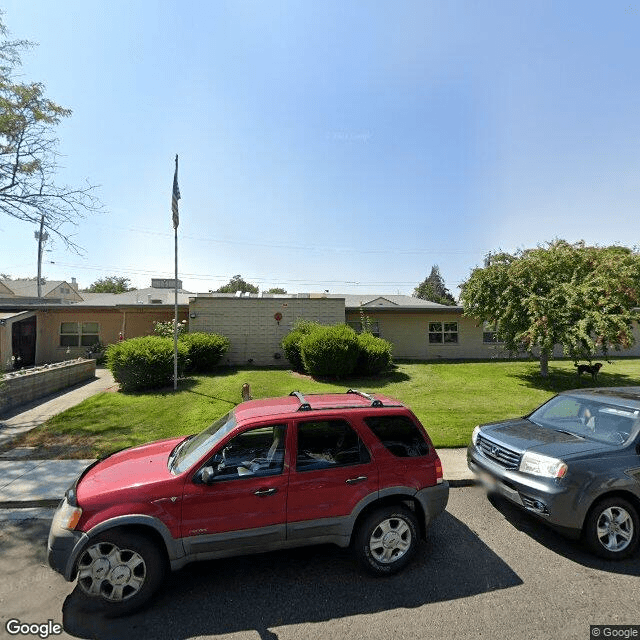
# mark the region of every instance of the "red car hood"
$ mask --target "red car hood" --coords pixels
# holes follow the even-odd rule
[[[77,499],[80,506],[89,502],[100,501],[114,502],[114,494],[122,494],[119,499],[129,502],[153,498],[163,493],[163,485],[173,484],[176,479],[168,470],[167,463],[169,455],[175,446],[183,440],[185,436],[181,437],[158,441],[118,452],[99,462],[87,471],[77,484]]]

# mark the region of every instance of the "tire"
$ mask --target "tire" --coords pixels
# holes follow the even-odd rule
[[[622,497],[610,497],[597,502],[592,508],[587,517],[584,527],[585,540],[592,551],[601,557],[612,560],[620,560],[628,557],[634,553],[638,546],[640,538],[640,521],[636,507]]]
[[[378,509],[365,518],[357,530],[354,540],[354,549],[358,562],[365,570],[374,575],[379,576],[391,575],[401,570],[409,564],[415,554],[419,539],[419,531],[417,519],[412,511],[400,504]]]
[[[142,535],[117,531],[108,531],[92,539],[80,554],[77,563],[77,582],[81,595],[92,608],[96,607],[107,616],[115,617],[132,613],[147,603],[161,585],[165,570],[165,560],[158,546]]]

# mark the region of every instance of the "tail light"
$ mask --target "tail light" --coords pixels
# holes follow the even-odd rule
[[[443,482],[443,473],[442,464],[439,458],[440,457],[436,457],[435,463],[436,479],[436,483],[439,484]]]

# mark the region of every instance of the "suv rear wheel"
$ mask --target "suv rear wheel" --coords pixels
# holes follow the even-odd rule
[[[354,541],[354,549],[359,563],[369,572],[375,575],[389,575],[401,570],[410,562],[416,551],[418,540],[418,523],[412,511],[401,505],[379,508],[364,519],[356,533]]]
[[[161,584],[164,572],[164,558],[154,543],[141,535],[113,530],[100,535],[90,541],[79,557],[77,567],[77,579],[81,592],[92,604],[96,604],[108,615],[117,616],[133,612],[145,604]]]
[[[640,523],[637,510],[632,504],[623,498],[616,497],[602,499],[593,507],[586,520],[584,532],[586,541],[594,553],[602,557],[613,560],[626,558],[632,554],[638,546],[640,538]]]

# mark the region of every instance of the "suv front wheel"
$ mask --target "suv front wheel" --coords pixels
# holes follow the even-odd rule
[[[640,542],[640,520],[637,511],[633,505],[623,498],[619,497],[604,498],[594,506],[586,519],[584,532],[586,540],[593,552],[602,557],[612,560],[617,560],[626,558],[633,554]]]
[[[117,616],[130,613],[143,606],[160,586],[164,572],[164,558],[154,543],[145,537],[136,534],[119,531],[110,531],[100,535],[90,541],[79,557],[77,567],[77,582],[82,594],[92,604],[96,605],[108,615]]]
[[[365,518],[356,533],[354,544],[355,553],[360,564],[369,572],[377,576],[390,575],[403,569],[411,560],[416,551],[418,540],[418,525],[415,515],[407,508],[401,505],[395,505],[378,509]]]

